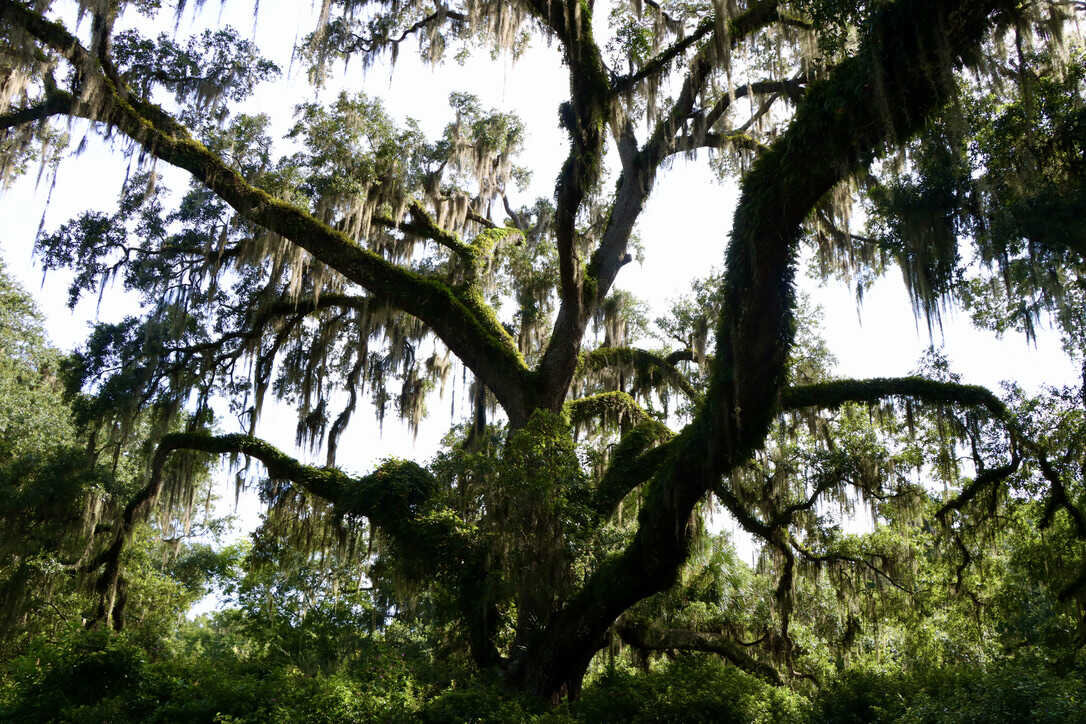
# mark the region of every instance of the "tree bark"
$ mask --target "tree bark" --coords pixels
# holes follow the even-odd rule
[[[690,519],[695,505],[723,475],[746,460],[763,442],[778,404],[792,337],[793,275],[801,221],[832,187],[866,166],[888,146],[905,141],[920,130],[929,115],[953,97],[953,71],[975,55],[995,12],[1007,4],[998,0],[901,0],[881,10],[856,56],[842,63],[827,80],[813,85],[785,134],[759,158],[743,181],[727,256],[723,308],[718,327],[717,351],[709,394],[695,419],[673,443],[676,450],[668,466],[648,484],[635,538],[627,550],[598,569],[516,663],[511,673],[519,685],[544,696],[577,689],[593,655],[604,644],[606,631],[621,613],[641,599],[670,587],[688,556],[693,534]]]

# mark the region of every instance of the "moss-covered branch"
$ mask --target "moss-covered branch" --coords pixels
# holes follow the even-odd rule
[[[647,421],[639,424],[624,436],[614,450],[607,470],[596,488],[593,500],[593,506],[600,521],[608,519],[627,495],[652,477],[671,452],[667,443],[673,436],[671,432],[655,421]]]
[[[649,386],[656,387],[662,384],[667,384],[681,391],[692,401],[696,402],[700,400],[700,396],[690,383],[674,366],[670,361],[670,354],[667,358],[639,348],[624,348],[602,347],[581,355],[580,372],[597,371],[612,368],[627,368],[632,369],[637,378],[646,382]]]
[[[331,309],[348,309],[373,312],[381,308],[381,302],[368,296],[335,293],[294,300],[283,299],[262,305],[255,309],[250,322],[246,328],[225,333],[210,341],[168,348],[171,353],[191,354],[222,349],[223,345],[233,340],[250,341],[257,339],[267,331],[267,327],[273,320],[284,317],[301,317]]]
[[[593,34],[592,4],[581,0],[530,0],[529,4],[544,23],[553,30],[562,43],[564,61],[569,68],[570,98],[560,108],[560,123],[569,136],[570,150],[560,170],[555,189],[554,237],[558,255],[559,291],[560,304],[550,341],[539,363],[541,405],[556,412],[564,401],[575,370],[581,341],[586,328],[585,299],[595,297],[595,291],[586,288],[577,247],[578,241],[577,220],[585,201],[599,184],[602,173],[606,130],[615,102],[611,92],[611,76]]]
[[[933,404],[968,406],[985,409],[996,420],[1002,423],[1011,432],[1011,460],[1004,465],[979,471],[973,480],[937,511],[936,516],[944,522],[951,511],[961,510],[983,493],[997,486],[1018,470],[1020,462],[1018,448],[1019,444],[1035,452],[1040,452],[1036,445],[1026,438],[1002,401],[985,387],[957,383],[936,381],[914,376],[897,378],[847,379],[789,388],[781,392],[781,407],[786,410],[814,407],[833,409],[848,403],[872,404],[888,398],[907,398]]]
[[[381,214],[374,214],[373,223],[391,229],[395,229],[422,239],[428,239],[450,250],[465,263],[470,264],[472,259],[470,247],[461,240],[459,236],[439,226],[418,200],[409,205],[410,219],[398,222],[389,216]]]
[[[1008,6],[1005,0],[899,0],[879,6],[856,55],[838,65],[826,80],[811,85],[788,129],[755,163],[743,180],[728,253],[710,390],[699,413],[674,442],[676,450],[646,488],[636,536],[624,552],[601,566],[540,636],[554,639],[550,645],[539,644],[536,661],[526,668],[536,679],[532,684],[542,692],[552,692],[571,674],[583,672],[614,619],[636,601],[671,586],[689,554],[693,533],[688,523],[692,511],[708,490],[761,446],[779,407],[793,335],[794,271],[802,221],[831,188],[872,161],[887,147],[912,137],[955,92],[953,70],[976,55],[995,12]],[[554,635],[555,631],[581,631],[578,642]],[[782,575],[782,587],[791,579]]]
[[[873,403],[892,397],[908,398],[934,404],[952,404],[981,407],[987,409],[993,418],[1006,422],[1012,421],[1004,403],[985,387],[948,382],[942,382],[914,376],[895,378],[845,379],[783,389],[781,393],[781,407],[786,410],[810,407],[833,409],[850,402],[859,403]]]
[[[635,623],[625,623],[619,625],[616,629],[623,642],[634,648],[645,651],[696,651],[718,654],[740,669],[777,685],[783,683],[780,675],[775,668],[752,657],[741,644],[721,634],[682,629],[668,629],[658,626]]]
[[[119,84],[107,61],[93,56],[63,27],[11,0],[0,0],[0,17],[56,51],[82,71],[101,66],[102,74],[93,81],[100,85],[93,104],[73,101],[71,113],[102,123],[126,135],[153,156],[185,170],[217,194],[247,220],[280,234],[353,282],[426,323],[467,366],[493,391],[513,421],[526,417],[534,402],[535,384],[512,339],[480,295],[455,289],[438,279],[409,271],[362,247],[301,208],[274,197],[252,184],[197,140],[162,109],[143,100]]]
[[[42,120],[55,115],[65,115],[71,113],[72,106],[71,97],[65,97],[56,93],[49,93],[44,101],[35,105],[17,110],[4,114],[0,114],[0,131],[9,129],[24,124]]]
[[[635,424],[648,423],[664,427],[661,423],[656,422],[630,395],[621,391],[610,391],[570,401],[564,405],[564,412],[573,426],[581,426],[594,422],[608,424]]]
[[[159,443],[152,460],[149,483],[126,505],[110,545],[83,567],[86,573],[99,572],[97,587],[104,600],[103,611],[107,622],[113,615],[120,578],[120,556],[133,531],[163,490],[169,456],[180,451],[236,456],[244,455],[262,462],[270,478],[287,481],[310,494],[331,503],[337,515],[363,517],[390,539],[407,574],[420,580],[441,577],[460,588],[471,588],[485,573],[477,529],[435,501],[436,481],[427,471],[412,461],[388,460],[367,476],[353,477],[337,469],[305,465],[261,439],[240,434],[214,436],[205,432],[169,433]],[[494,654],[490,635],[473,636],[473,648],[481,659],[492,661]],[[482,610],[477,601],[465,602],[465,615],[474,626],[472,611]]]
[[[763,153],[767,148],[753,137],[743,132],[721,134],[717,133],[705,133],[697,136],[687,135],[677,138],[672,148],[673,153],[691,152],[704,148],[713,148],[717,149],[738,148],[757,154]]]
[[[904,397],[929,403],[981,407],[1007,428],[1011,435],[1011,460],[1004,465],[979,471],[973,480],[936,512],[941,521],[952,511],[961,510],[984,492],[997,486],[1018,470],[1020,463],[1019,446],[1032,455],[1050,487],[1048,498],[1040,522],[1041,529],[1047,527],[1058,510],[1064,510],[1071,519],[1077,536],[1086,540],[1086,516],[1068,497],[1062,478],[1049,462],[1046,451],[1024,432],[1001,400],[985,387],[930,380],[918,377],[841,380],[784,389],[781,394],[781,407],[786,410],[807,407],[835,408],[847,403],[873,403],[890,397]]]
[[[848,563],[854,566],[866,569],[895,588],[909,595],[914,595],[915,592],[900,582],[893,576],[881,567],[873,563],[866,557],[838,551],[832,551],[815,552],[801,545],[794,537],[789,537],[791,547],[808,561],[819,564],[831,562],[839,562]]]
[[[1012,459],[1006,464],[978,472],[974,479],[955,496],[942,505],[936,512],[936,517],[945,523],[951,511],[959,511],[963,509],[984,492],[995,488],[1019,469],[1020,459],[1016,449],[1012,447]]]

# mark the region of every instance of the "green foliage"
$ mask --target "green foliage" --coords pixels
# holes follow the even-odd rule
[[[1082,695],[1083,678],[1080,672],[1064,678],[1050,672],[1037,662],[1026,659],[1008,661],[990,669],[968,668],[930,669],[910,674],[861,670],[849,673],[822,690],[812,701],[811,720],[836,724],[868,722],[928,722],[932,723],[971,722],[1072,722],[1086,720],[1086,702]]]
[[[113,50],[122,76],[129,85],[147,97],[155,86],[159,86],[173,94],[178,103],[189,106],[182,114],[188,122],[199,119],[201,114],[221,115],[218,111],[230,101],[241,101],[250,96],[256,86],[279,73],[279,68],[272,62],[260,56],[256,46],[232,28],[224,27],[217,30],[209,30],[188,39],[184,46],[164,33],[153,41],[132,30],[118,33],[113,42]]]
[[[1037,717],[1046,698],[1055,716],[1078,717],[1086,592],[1086,433],[1080,388],[995,396],[961,383],[936,353],[922,361],[919,378],[831,380],[832,357],[814,329],[819,315],[792,289],[802,227],[818,246],[821,274],[857,275],[859,289],[895,261],[929,322],[955,297],[992,329],[1031,328],[1043,312],[1056,315],[1072,355],[1082,353],[1083,51],[1056,43],[1081,4],[950,1],[634,2],[611,8],[613,70],[603,62],[588,0],[531,3],[326,0],[300,51],[318,91],[332,60],[370,62],[414,37],[428,61],[440,61],[450,43],[519,50],[529,29],[560,45],[572,89],[559,117],[571,143],[552,198],[517,207],[508,196],[530,177],[515,161],[529,137],[523,122],[465,92],[449,95],[449,123],[433,139],[362,91],[300,103],[282,149],[269,118],[234,112],[277,69],[231,29],[184,39],[113,32],[128,2],[79,3],[93,26],[78,38],[45,16],[52,3],[0,3],[0,166],[17,174],[61,132],[43,130],[52,115],[82,116],[196,178],[179,196],[141,169],[127,179],[114,212],[87,212],[39,239],[45,267],[74,269],[70,303],[118,278],[139,306],[129,318],[97,326],[79,353],[66,361],[49,349],[23,295],[0,277],[0,600],[9,613],[0,681],[4,717],[69,721],[517,721],[770,721]],[[668,159],[708,149],[718,170],[743,176],[726,271],[711,272],[651,328],[643,304],[612,281],[639,248],[632,229]],[[428,395],[471,370],[472,417],[431,465],[389,459],[362,477],[335,468],[336,445],[365,393],[380,420],[392,405],[414,430],[426,416]],[[248,455],[263,462],[266,517],[248,545],[218,548],[222,523],[197,514],[211,454]],[[328,449],[324,467],[303,464],[252,436],[267,391],[297,408],[297,445]],[[719,503],[758,544],[754,567],[704,524]],[[222,399],[250,432],[213,435],[213,410]],[[184,613],[214,589],[224,610],[194,623]],[[863,236],[848,226],[861,193],[869,214]],[[605,182],[612,136],[621,162],[614,184]],[[509,425],[487,425],[497,401]],[[152,102],[171,97],[179,120]],[[900,145],[901,162],[875,160]],[[664,348],[638,348],[655,334]],[[669,393],[685,395],[673,415]]]
[[[1001,332],[1015,328],[1031,336],[1043,313],[1051,313],[1061,330],[1068,353],[1082,354],[1082,266],[1086,257],[1086,242],[1078,220],[1085,206],[1086,169],[1080,160],[1086,155],[1086,108],[1082,100],[1086,74],[1081,47],[1074,47],[1065,61],[1052,51],[1023,55],[1021,85],[1012,97],[978,88],[963,87],[957,103],[947,108],[907,150],[907,164],[870,188],[869,199],[877,245],[901,265],[918,309],[932,319],[938,318],[938,304],[954,297],[962,301],[979,325]],[[979,266],[970,266],[958,243],[963,236],[975,240]]]
[[[100,466],[78,441],[69,406],[64,398],[63,361],[59,353],[48,346],[41,325],[40,316],[26,292],[19,288],[0,266],[0,518],[5,532],[0,537],[0,602],[4,603],[0,631],[5,649],[26,634],[56,630],[85,603],[71,587],[66,564],[80,556],[94,518],[87,520],[85,510],[93,497],[116,491],[114,473]],[[50,605],[54,599],[75,609],[58,614]]]
[[[757,679],[711,657],[683,656],[662,669],[641,674],[618,670],[607,673],[585,690],[583,698],[569,708],[572,720],[591,722],[700,722],[780,724],[802,720],[803,699],[785,690],[772,687]]]
[[[385,672],[373,677],[373,686],[359,686],[359,680],[341,675],[304,675],[300,670],[258,657],[242,657],[228,651],[197,651],[190,655],[153,660],[124,637],[96,632],[76,636],[63,643],[33,652],[38,658],[24,657],[14,663],[4,708],[0,710],[0,717],[13,721],[112,722],[308,722],[324,724],[370,721],[404,720],[415,705],[410,682]],[[388,651],[383,660],[387,668],[397,657]]]

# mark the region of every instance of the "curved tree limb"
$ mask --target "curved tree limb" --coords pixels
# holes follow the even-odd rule
[[[757,660],[745,651],[743,645],[723,635],[683,629],[666,629],[658,626],[633,623],[624,623],[615,628],[622,640],[628,645],[634,648],[647,651],[698,651],[718,654],[740,669],[779,686],[783,684],[782,678],[777,670],[768,664]]]
[[[909,589],[881,568],[865,558],[831,551],[819,553],[814,552],[804,547],[797,542],[794,537],[790,537],[790,544],[806,560],[819,563],[835,561],[845,562],[868,569],[895,588],[912,596],[916,592]]]
[[[533,403],[535,384],[514,343],[477,291],[453,289],[445,283],[392,264],[379,255],[360,246],[300,208],[283,201],[248,183],[241,175],[189,135],[188,131],[161,109],[138,98],[114,82],[109,64],[103,62],[102,95],[93,107],[57,90],[71,106],[70,114],[81,116],[119,130],[157,158],[189,172],[234,208],[243,218],[284,236],[351,281],[425,322],[470,369],[493,391],[513,421],[526,418]],[[101,59],[92,56],[62,25],[50,21],[12,0],[0,0],[0,17],[63,55],[78,69],[94,68]]]
[[[1057,470],[1053,468],[1044,452],[1039,450],[1037,456],[1038,463],[1043,475],[1050,484],[1050,495],[1039,525],[1042,529],[1047,528],[1051,523],[1057,511],[1062,508],[1068,513],[1074,526],[1076,536],[1080,539],[1086,540],[1086,515],[1070,500],[1065,486]]]
[[[347,54],[356,52],[373,53],[383,48],[392,48],[394,53],[398,46],[414,34],[433,25],[439,25],[447,21],[451,21],[458,24],[464,24],[469,19],[462,13],[442,7],[417,21],[403,30],[398,37],[376,36],[365,37],[352,33],[352,43],[341,50]]]
[[[811,86],[788,129],[757,161],[745,177],[728,250],[717,348],[710,391],[697,417],[675,440],[676,452],[647,487],[635,537],[623,553],[603,564],[540,634],[552,642],[538,645],[535,661],[526,663],[520,675],[530,677],[530,686],[545,694],[557,691],[568,678],[584,671],[612,622],[633,603],[672,585],[688,554],[694,531],[688,525],[693,509],[706,492],[761,445],[778,408],[792,336],[793,273],[802,221],[833,186],[868,164],[889,145],[918,133],[928,116],[953,96],[953,70],[976,55],[993,13],[1006,7],[1005,0],[899,0],[879,7],[857,54],[836,67],[827,79]],[[582,633],[574,640],[554,633],[569,630]],[[888,103],[871,102],[881,95]]]
[[[985,408],[995,418],[1004,422],[1012,420],[1003,402],[986,388],[981,386],[930,380],[922,377],[912,376],[895,378],[845,379],[788,388],[781,390],[781,408],[787,410],[811,407],[833,409],[849,402],[872,403],[891,397],[907,397],[930,403],[958,404]]]
[[[647,421],[639,424],[623,437],[613,451],[609,467],[596,488],[592,504],[600,521],[610,518],[626,495],[651,478],[664,462],[671,451],[668,442],[672,437],[671,432],[655,421]]]
[[[574,400],[568,401],[563,408],[572,425],[577,426],[600,420],[611,420],[621,423],[653,423],[662,427],[661,423],[656,422],[629,394],[621,391],[609,391]]]
[[[439,576],[456,581],[465,592],[473,593],[485,578],[485,563],[474,527],[463,522],[448,509],[433,507],[437,484],[427,471],[411,461],[387,461],[367,476],[353,477],[335,468],[320,468],[303,464],[262,440],[244,434],[212,435],[205,432],[171,433],[161,439],[153,457],[149,483],[126,505],[110,545],[81,568],[89,574],[100,569],[97,587],[103,598],[102,612],[108,625],[114,613],[123,581],[120,572],[121,554],[134,529],[164,488],[166,461],[176,451],[192,451],[220,455],[244,455],[261,461],[271,478],[289,481],[308,493],[331,503],[338,515],[365,517],[393,541],[401,558],[418,578]],[[469,624],[473,655],[486,666],[496,661],[497,653],[493,643],[494,622],[487,617],[491,607],[473,595],[461,602]]]
[[[1086,539],[1086,516],[1069,498],[1060,475],[1051,465],[1044,450],[1022,431],[1002,401],[984,387],[928,380],[919,377],[841,380],[786,389],[781,392],[781,405],[785,410],[811,406],[833,408],[849,402],[873,403],[888,397],[908,397],[931,403],[957,404],[981,407],[1007,427],[1011,434],[1011,460],[1005,465],[979,471],[972,482],[938,510],[937,517],[943,521],[951,510],[960,510],[986,490],[997,485],[1018,470],[1020,464],[1019,445],[1032,454],[1050,487],[1049,497],[1040,522],[1040,528],[1048,527],[1057,510],[1064,509],[1071,519],[1078,537]]]
[[[668,384],[682,391],[691,401],[699,402],[700,396],[690,383],[674,366],[670,361],[671,355],[666,358],[640,348],[613,348],[603,347],[581,355],[581,371],[597,371],[612,367],[625,366],[633,367],[638,375],[658,377],[660,381]]]
[[[994,488],[1019,469],[1020,460],[1017,449],[1012,447],[1012,458],[1006,465],[988,469],[978,472],[973,481],[962,489],[959,494],[942,505],[936,513],[936,517],[942,522],[946,524],[946,518],[952,510],[961,510],[983,492]]]

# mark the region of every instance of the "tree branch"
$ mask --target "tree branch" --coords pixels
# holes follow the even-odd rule
[[[446,8],[442,8],[419,20],[405,29],[397,38],[372,36],[367,39],[354,33],[354,44],[343,49],[344,53],[356,52],[360,50],[365,53],[372,53],[387,45],[395,48],[412,35],[430,25],[444,22],[450,20],[461,24],[467,22],[467,17],[463,14]]]
[[[573,425],[578,426],[594,421],[613,421],[621,424],[626,423],[639,424],[645,422],[655,422],[629,394],[621,391],[610,391],[566,402],[563,409]]]
[[[535,386],[513,340],[475,290],[455,290],[439,280],[409,271],[362,247],[301,209],[274,197],[252,185],[190,135],[188,131],[158,107],[137,98],[109,78],[116,75],[105,66],[101,95],[94,108],[73,101],[71,113],[107,124],[121,131],[155,157],[190,172],[246,219],[284,236],[348,279],[425,322],[475,374],[486,382],[513,420],[525,419],[533,403]],[[22,28],[41,42],[58,51],[77,68],[92,68],[97,62],[62,25],[49,21],[12,0],[0,0],[0,18]]]
[[[680,39],[647,61],[636,72],[616,78],[612,85],[613,94],[620,95],[630,93],[642,82],[666,71],[674,60],[687,50],[706,37],[711,34],[716,24],[715,18],[709,17],[704,20],[687,36]]]
[[[1072,521],[1077,537],[1086,539],[1086,516],[1069,498],[1060,475],[1052,466],[1044,449],[1023,432],[1002,401],[984,387],[934,381],[917,377],[879,378],[865,380],[842,380],[786,389],[781,394],[782,409],[795,409],[812,406],[832,409],[848,402],[872,403],[887,397],[908,397],[931,403],[955,404],[981,407],[1006,426],[1011,434],[1011,459],[1007,464],[994,468],[979,470],[973,481],[937,511],[937,517],[943,521],[952,510],[960,510],[985,491],[1001,483],[1018,470],[1020,463],[1018,444],[1033,454],[1051,489],[1040,523],[1041,529],[1049,526],[1057,509],[1065,509]]]
[[[729,147],[745,149],[756,154],[764,153],[768,147],[762,144],[750,135],[740,131],[722,134],[716,133],[706,133],[699,136],[691,135],[684,135],[677,138],[672,148],[673,153],[691,152],[703,148],[709,148],[724,149]]]
[[[380,301],[368,296],[341,294],[324,294],[314,298],[306,298],[295,300],[283,299],[258,307],[249,328],[226,333],[212,341],[177,347],[168,348],[169,352],[188,354],[220,349],[223,344],[231,340],[251,341],[260,336],[268,323],[274,318],[299,315],[303,316],[334,308],[360,310],[376,310],[381,307]]]
[[[613,91],[617,94],[630,93],[638,84],[651,77],[663,73],[678,56],[711,33],[717,25],[717,19],[710,17],[700,23],[689,36],[680,39],[646,62],[643,66],[633,73],[619,77],[613,83]],[[763,0],[731,20],[728,26],[728,38],[733,47],[758,31],[776,22],[781,22],[798,27],[810,29],[811,24],[796,17],[781,12],[779,0]]]
[[[985,387],[956,383],[936,381],[914,376],[897,378],[845,379],[788,388],[781,390],[781,408],[787,410],[812,407],[833,409],[850,402],[863,403],[873,403],[889,397],[907,397],[930,403],[956,404],[986,408],[994,418],[1004,422],[1011,422],[1011,417],[1003,402]]]
[[[472,254],[469,246],[462,242],[458,236],[439,226],[421,203],[416,200],[409,205],[410,221],[403,221],[397,222],[390,217],[378,214],[373,215],[373,223],[389,228],[401,231],[423,239],[429,239],[451,251],[464,262],[470,265],[472,261]]]
[[[691,401],[699,402],[700,396],[687,379],[670,362],[670,356],[665,358],[639,348],[614,348],[602,347],[587,353],[582,354],[580,368],[582,373],[586,371],[599,371],[607,368],[624,366],[633,367],[637,375],[647,377],[650,384],[655,386],[661,382],[666,383],[682,391]]]
[[[52,116],[69,114],[71,110],[71,99],[56,93],[47,93],[45,100],[39,104],[0,115],[0,130],[5,130],[28,123],[45,119]]]
[[[857,55],[839,64],[827,79],[811,86],[786,132],[756,162],[743,180],[728,253],[710,390],[696,417],[674,441],[676,451],[645,489],[637,533],[623,553],[602,565],[539,635],[554,640],[534,669],[543,673],[537,688],[549,693],[572,672],[583,672],[614,619],[636,601],[671,586],[688,555],[693,535],[689,522],[692,511],[708,490],[761,446],[778,408],[793,334],[793,277],[802,221],[830,188],[869,163],[891,143],[900,143],[920,130],[930,114],[951,98],[955,88],[952,71],[977,53],[993,12],[1004,7],[1004,0],[899,0],[879,6]],[[582,631],[577,641],[558,638],[557,631]],[[887,103],[871,101],[880,95]]]
[[[672,650],[708,652],[721,655],[736,667],[779,686],[783,684],[780,674],[771,666],[754,658],[747,653],[742,645],[720,634],[710,633],[679,629],[667,629],[658,626],[635,623],[623,623],[616,628],[619,635],[626,644],[636,649],[650,651],[668,651]]]
[[[635,489],[653,476],[670,453],[668,442],[673,436],[667,428],[654,421],[647,421],[638,424],[622,438],[612,453],[611,460],[606,472],[595,489],[593,504],[599,520],[604,521],[610,518],[624,498]],[[655,442],[661,444],[651,447]]]
[[[1041,529],[1047,528],[1051,523],[1057,511],[1062,508],[1068,513],[1074,526],[1076,536],[1080,539],[1086,540],[1086,517],[1083,513],[1070,499],[1065,486],[1057,470],[1054,469],[1043,451],[1038,450],[1037,459],[1043,475],[1050,484],[1049,500],[1044,510],[1040,524]]]
[[[866,568],[885,580],[892,586],[911,596],[915,592],[901,584],[885,571],[873,564],[865,558],[834,552],[815,553],[800,545],[794,538],[790,537],[790,542],[793,548],[807,560],[820,563],[835,561],[845,562]]]
[[[214,436],[203,432],[169,433],[160,441],[153,457],[149,482],[125,507],[111,544],[82,568],[86,573],[102,569],[97,586],[104,599],[103,611],[108,619],[112,614],[120,580],[120,562],[121,554],[137,523],[142,520],[163,489],[167,459],[176,451],[191,451],[222,455],[244,455],[259,460],[273,479],[289,481],[308,493],[331,503],[338,515],[365,517],[397,544],[397,552],[419,577],[438,575],[459,581],[465,574],[477,575],[480,562],[475,531],[446,509],[433,510],[436,482],[427,471],[412,461],[387,461],[368,475],[355,478],[335,468],[321,468],[305,465],[258,438],[240,434]]]
[[[936,516],[942,522],[952,510],[960,510],[985,491],[1001,483],[1019,469],[1020,459],[1017,447],[1021,444],[1042,457],[1044,452],[1024,436],[1002,401],[984,387],[929,380],[918,377],[878,378],[864,380],[842,380],[790,388],[782,391],[781,402],[783,409],[796,409],[806,407],[836,408],[848,402],[871,403],[890,397],[906,397],[936,404],[953,404],[980,407],[987,410],[992,417],[1005,425],[1011,434],[1011,459],[1007,464],[994,468],[980,470],[970,484],[937,511]]]

